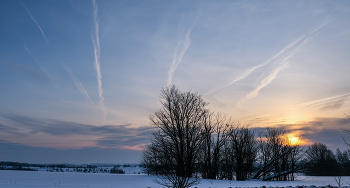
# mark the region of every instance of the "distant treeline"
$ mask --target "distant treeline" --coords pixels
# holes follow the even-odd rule
[[[97,167],[97,165],[79,165],[57,164],[35,164],[25,163],[6,161],[0,161],[0,170],[18,170],[31,171],[35,171],[39,170],[36,168],[46,168],[47,173],[48,172],[74,172],[95,173],[106,173],[125,174],[125,171],[119,167],[136,167],[140,165],[136,164],[130,165],[131,164],[115,165],[110,169],[107,167],[108,168]],[[140,172],[137,173],[140,174]]]
[[[0,166],[0,170],[14,170],[29,171],[37,171],[36,169],[32,169],[28,167],[16,166]]]
[[[77,165],[58,164],[38,164],[22,163],[18,162],[4,161],[0,161],[0,166],[5,166],[24,167],[36,167],[43,168],[47,167],[54,168],[76,168],[76,167],[80,168],[84,168],[83,166]]]

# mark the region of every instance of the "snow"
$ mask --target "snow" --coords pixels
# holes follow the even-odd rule
[[[30,171],[0,170],[0,187],[32,188],[37,187],[47,188],[45,187],[86,188],[149,188],[147,187],[156,188],[161,188],[161,186],[153,182],[152,179],[158,178],[155,176],[149,176],[142,174],[121,174],[99,173],[63,172]],[[201,184],[192,187],[203,188],[227,188],[231,187],[234,188],[238,187],[242,188],[246,187],[259,187],[266,186],[267,188],[272,187],[285,187],[290,186],[294,187],[303,186],[324,186],[330,185],[335,187],[337,185],[334,177],[321,177],[299,176],[297,181],[268,182],[254,181],[239,181],[217,180],[202,180]],[[348,186],[350,182],[350,177],[342,177],[343,182],[342,186]]]

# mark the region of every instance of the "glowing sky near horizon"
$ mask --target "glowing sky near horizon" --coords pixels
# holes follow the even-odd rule
[[[303,144],[318,142],[326,143],[331,149],[347,149],[342,138],[348,136],[340,129],[350,129],[350,121],[345,114],[350,115],[350,1],[152,1],[134,1],[24,0],[20,1],[2,0],[0,4],[0,89],[0,146],[9,152],[0,155],[0,160],[24,160],[28,162],[38,160],[36,151],[46,152],[48,156],[54,153],[64,156],[68,153],[82,153],[92,156],[85,158],[85,162],[137,162],[139,151],[149,140],[152,130],[148,116],[160,107],[159,96],[162,88],[174,83],[181,91],[197,91],[209,104],[208,108],[214,111],[220,111],[238,122],[246,123],[257,130],[267,127],[281,127]],[[67,157],[40,159],[49,162],[79,162],[78,158],[72,155]]]

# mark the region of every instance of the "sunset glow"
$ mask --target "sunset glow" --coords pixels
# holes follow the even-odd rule
[[[147,145],[155,128],[150,125],[149,115],[161,106],[159,99],[161,89],[169,85],[175,85],[182,91],[198,92],[208,104],[207,108],[214,112],[220,112],[233,121],[248,125],[257,132],[265,130],[268,126],[286,130],[289,144],[306,146],[316,142],[324,143],[333,150],[347,148],[342,138],[347,136],[342,130],[350,127],[350,121],[344,114],[350,115],[350,52],[350,1],[219,1],[123,1],[37,0],[25,1],[1,0],[0,5],[0,58],[0,89],[0,144],[3,149],[2,160],[15,160],[21,156],[29,156],[27,162],[50,162],[51,158],[46,161],[35,161],[41,153],[64,153],[71,149],[78,152],[83,151],[88,158],[97,162],[137,162],[137,153]],[[119,158],[107,157],[97,152],[89,153],[91,150],[115,152]],[[63,163],[70,163],[71,159],[58,158]]]

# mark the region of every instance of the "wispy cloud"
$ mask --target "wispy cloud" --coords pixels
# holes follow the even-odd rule
[[[32,56],[32,52],[30,51],[26,45],[24,45],[24,48],[30,56]]]
[[[256,69],[262,67],[266,65],[276,58],[278,57],[285,52],[291,48],[299,42],[304,38],[306,37],[304,36],[298,38],[291,43],[289,44],[285,47],[278,53],[277,54],[266,61],[262,63],[251,68],[245,72],[240,76],[232,81],[226,84],[213,89],[205,94],[206,95],[212,93],[228,86],[238,81],[243,79],[248,76]]]
[[[168,77],[167,86],[171,85],[172,83],[172,81],[173,75],[177,67],[180,63],[181,62],[184,55],[189,47],[191,43],[191,40],[190,35],[196,23],[196,20],[193,25],[188,29],[183,38],[184,39],[181,39],[175,49],[173,59],[172,64],[168,72]],[[198,16],[196,19],[197,20]]]
[[[42,34],[44,38],[46,43],[49,44],[49,40],[47,38],[41,27],[32,15],[31,13],[22,1],[20,1],[20,2],[23,6],[29,15],[30,17],[38,27]]]
[[[350,95],[350,91],[349,93],[342,94],[324,98],[307,102],[299,104],[294,106],[294,109],[307,108],[320,108],[321,110],[325,110],[336,109],[340,108],[345,101]]]
[[[343,142],[342,137],[347,135],[342,129],[349,127],[350,121],[348,118],[336,118],[332,117],[328,118],[322,118],[318,117],[307,121],[303,121],[293,124],[285,123],[281,123],[275,124],[266,122],[264,126],[251,128],[257,132],[264,131],[267,129],[266,125],[273,127],[277,126],[287,132],[292,133],[296,133],[301,136],[302,140],[307,144],[311,144],[317,142],[326,143],[330,148],[335,150],[337,148],[342,147],[346,150],[346,146]],[[261,120],[256,120],[259,121]]]
[[[103,91],[102,86],[102,78],[100,68],[100,50],[99,31],[99,25],[98,10],[98,6],[96,2],[96,0],[92,0],[93,4],[93,16],[95,29],[95,33],[93,37],[92,35],[92,40],[94,48],[94,57],[95,57],[94,61],[94,65],[97,75],[98,89],[99,97],[99,101],[101,109],[102,109],[101,120],[103,123],[106,119],[107,113],[104,103]]]
[[[303,46],[309,41],[311,36],[313,35],[328,23],[328,22],[323,24],[303,37],[301,37],[296,40],[283,49],[282,49],[280,53],[271,58],[266,62],[260,65],[264,66],[273,59],[279,56],[280,56],[288,50],[290,52],[288,56],[284,58],[280,64],[274,69],[272,71],[266,78],[262,80],[260,84],[252,91],[246,96],[239,100],[236,106],[236,109],[240,108],[245,102],[251,99],[256,97],[261,89],[265,87],[273,81],[276,77],[279,72],[286,68],[289,62],[290,58],[292,58],[296,53],[300,51]]]
[[[284,62],[279,65],[281,66],[276,67],[269,75],[269,76],[262,80],[258,87],[257,87],[252,91],[245,97],[240,100],[237,104],[236,108],[240,108],[245,102],[257,96],[259,91],[266,86],[272,82],[272,80],[274,80],[279,72],[286,68],[289,62],[285,62],[284,60]]]
[[[287,66],[291,57],[292,57],[306,44],[309,39],[308,37],[306,38],[304,38],[304,40],[296,46],[290,54],[282,60],[282,62],[274,69],[272,71],[266,78],[262,80],[260,84],[252,91],[246,96],[244,97],[237,103],[236,108],[240,108],[245,102],[251,99],[256,97],[261,89],[265,87],[273,81],[276,77],[278,73],[286,68],[287,68]]]
[[[339,100],[330,102],[325,104],[325,105],[320,108],[321,111],[336,110],[340,109],[345,103],[349,102],[350,101],[346,101],[346,97],[340,99]]]
[[[215,92],[228,86],[233,84],[234,83],[243,79],[251,74],[254,70],[264,66],[268,64],[273,60],[279,57],[286,52],[292,49],[293,49],[293,47],[297,46],[304,41],[314,34],[327,24],[328,22],[324,24],[323,24],[314,30],[307,34],[300,37],[299,37],[286,46],[278,53],[269,59],[262,63],[251,68],[245,72],[240,76],[232,81],[228,83],[217,87],[204,94],[205,95]]]
[[[37,59],[34,55],[28,48],[25,44],[24,47],[24,48],[27,52],[32,58],[40,68],[42,71],[50,81],[54,87],[58,87],[57,84],[55,84],[54,80],[51,75],[50,75],[48,70],[47,70],[39,63]]]
[[[72,79],[76,85],[79,90],[84,96],[88,101],[91,101],[91,99],[87,92],[79,80],[79,79],[76,78],[76,77],[69,67],[66,66],[62,64],[64,68],[65,68]]]
[[[23,137],[29,137],[36,134],[48,134],[55,137],[65,138],[71,136],[81,137],[86,137],[95,143],[94,145],[98,147],[122,148],[135,150],[141,147],[138,147],[149,142],[149,137],[154,131],[154,127],[148,126],[138,126],[136,127],[129,124],[113,125],[104,125],[98,126],[87,124],[82,124],[68,121],[64,121],[48,119],[38,119],[30,117],[7,114],[0,114],[0,127],[1,133],[5,133]],[[69,148],[70,146],[64,146]]]

